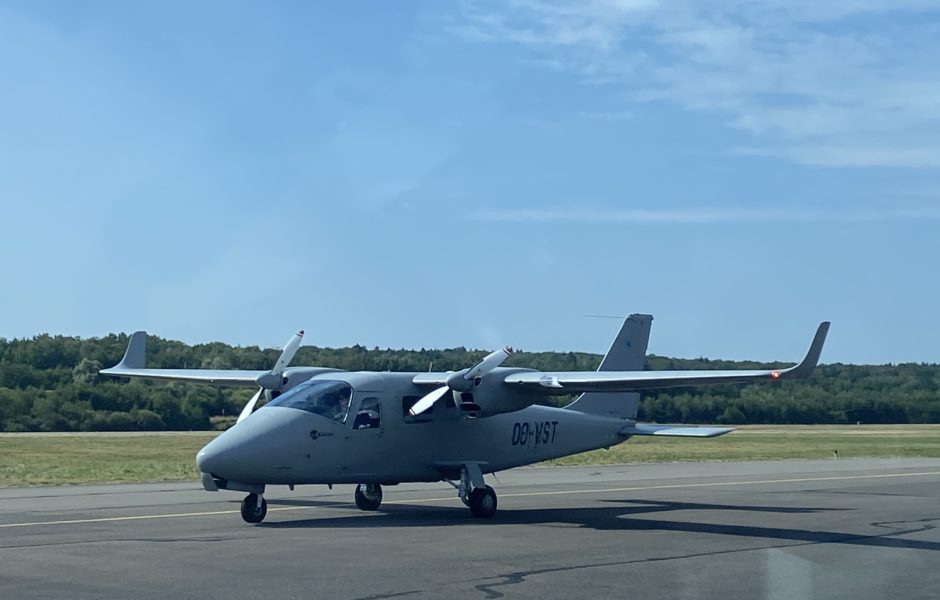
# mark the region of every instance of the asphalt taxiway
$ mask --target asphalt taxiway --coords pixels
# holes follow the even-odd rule
[[[518,469],[487,477],[499,493],[499,511],[493,520],[473,519],[446,484],[386,487],[385,500],[378,513],[359,512],[352,502],[352,486],[268,489],[269,512],[264,524],[248,526],[237,513],[242,493],[204,493],[197,483],[23,488],[0,489],[0,595],[4,598],[469,598],[937,598],[940,573],[940,459],[896,459],[714,463]]]

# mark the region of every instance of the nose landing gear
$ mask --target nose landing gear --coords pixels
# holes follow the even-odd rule
[[[249,523],[258,523],[262,522],[266,515],[267,511],[267,505],[266,501],[262,495],[254,493],[250,493],[243,500],[241,506],[241,515],[244,520]]]

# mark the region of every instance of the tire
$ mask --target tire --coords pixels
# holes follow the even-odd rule
[[[241,514],[243,519],[249,523],[258,523],[262,522],[266,515],[267,511],[267,502],[262,496],[260,506],[258,506],[258,496],[253,493],[245,497],[241,505]]]
[[[476,518],[491,518],[496,514],[497,508],[497,499],[495,491],[489,486],[485,486],[481,488],[476,488],[472,490],[469,496],[469,506],[471,514]]]
[[[364,511],[375,511],[380,507],[383,495],[381,485],[377,484],[361,484],[356,487],[355,494],[355,501],[358,508]]]

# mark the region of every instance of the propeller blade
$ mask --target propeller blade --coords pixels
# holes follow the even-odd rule
[[[282,352],[271,371],[264,373],[256,378],[256,383],[261,387],[270,390],[277,390],[281,388],[283,384],[283,374],[287,366],[297,352],[303,337],[305,331],[301,330],[292,337],[283,348]]]
[[[414,416],[419,415],[427,410],[445,395],[449,391],[469,391],[474,385],[473,380],[485,375],[497,367],[515,352],[510,346],[485,356],[477,365],[468,370],[455,373],[448,378],[445,386],[437,388],[420,399],[409,409],[409,415]]]
[[[256,392],[246,405],[245,405],[238,418],[236,424],[241,422],[249,416],[251,415],[254,410],[255,406],[262,395],[266,390],[263,388],[259,388],[258,392]]]
[[[296,353],[301,343],[304,333],[303,329],[293,336],[286,344],[282,352],[275,365],[271,370],[271,374],[280,377]]]
[[[482,376],[488,373],[497,367],[509,357],[514,351],[510,346],[493,352],[482,359],[478,364],[473,367],[464,375],[464,379],[468,380],[472,380]]]
[[[451,389],[447,386],[443,386],[436,389],[419,399],[409,410],[409,415],[414,416],[419,415],[427,410]]]

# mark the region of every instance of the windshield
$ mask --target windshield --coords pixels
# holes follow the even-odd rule
[[[352,389],[350,385],[342,381],[322,380],[314,380],[295,387],[267,404],[266,406],[278,406],[295,408],[321,415],[339,422],[344,422],[346,417],[352,395]]]

